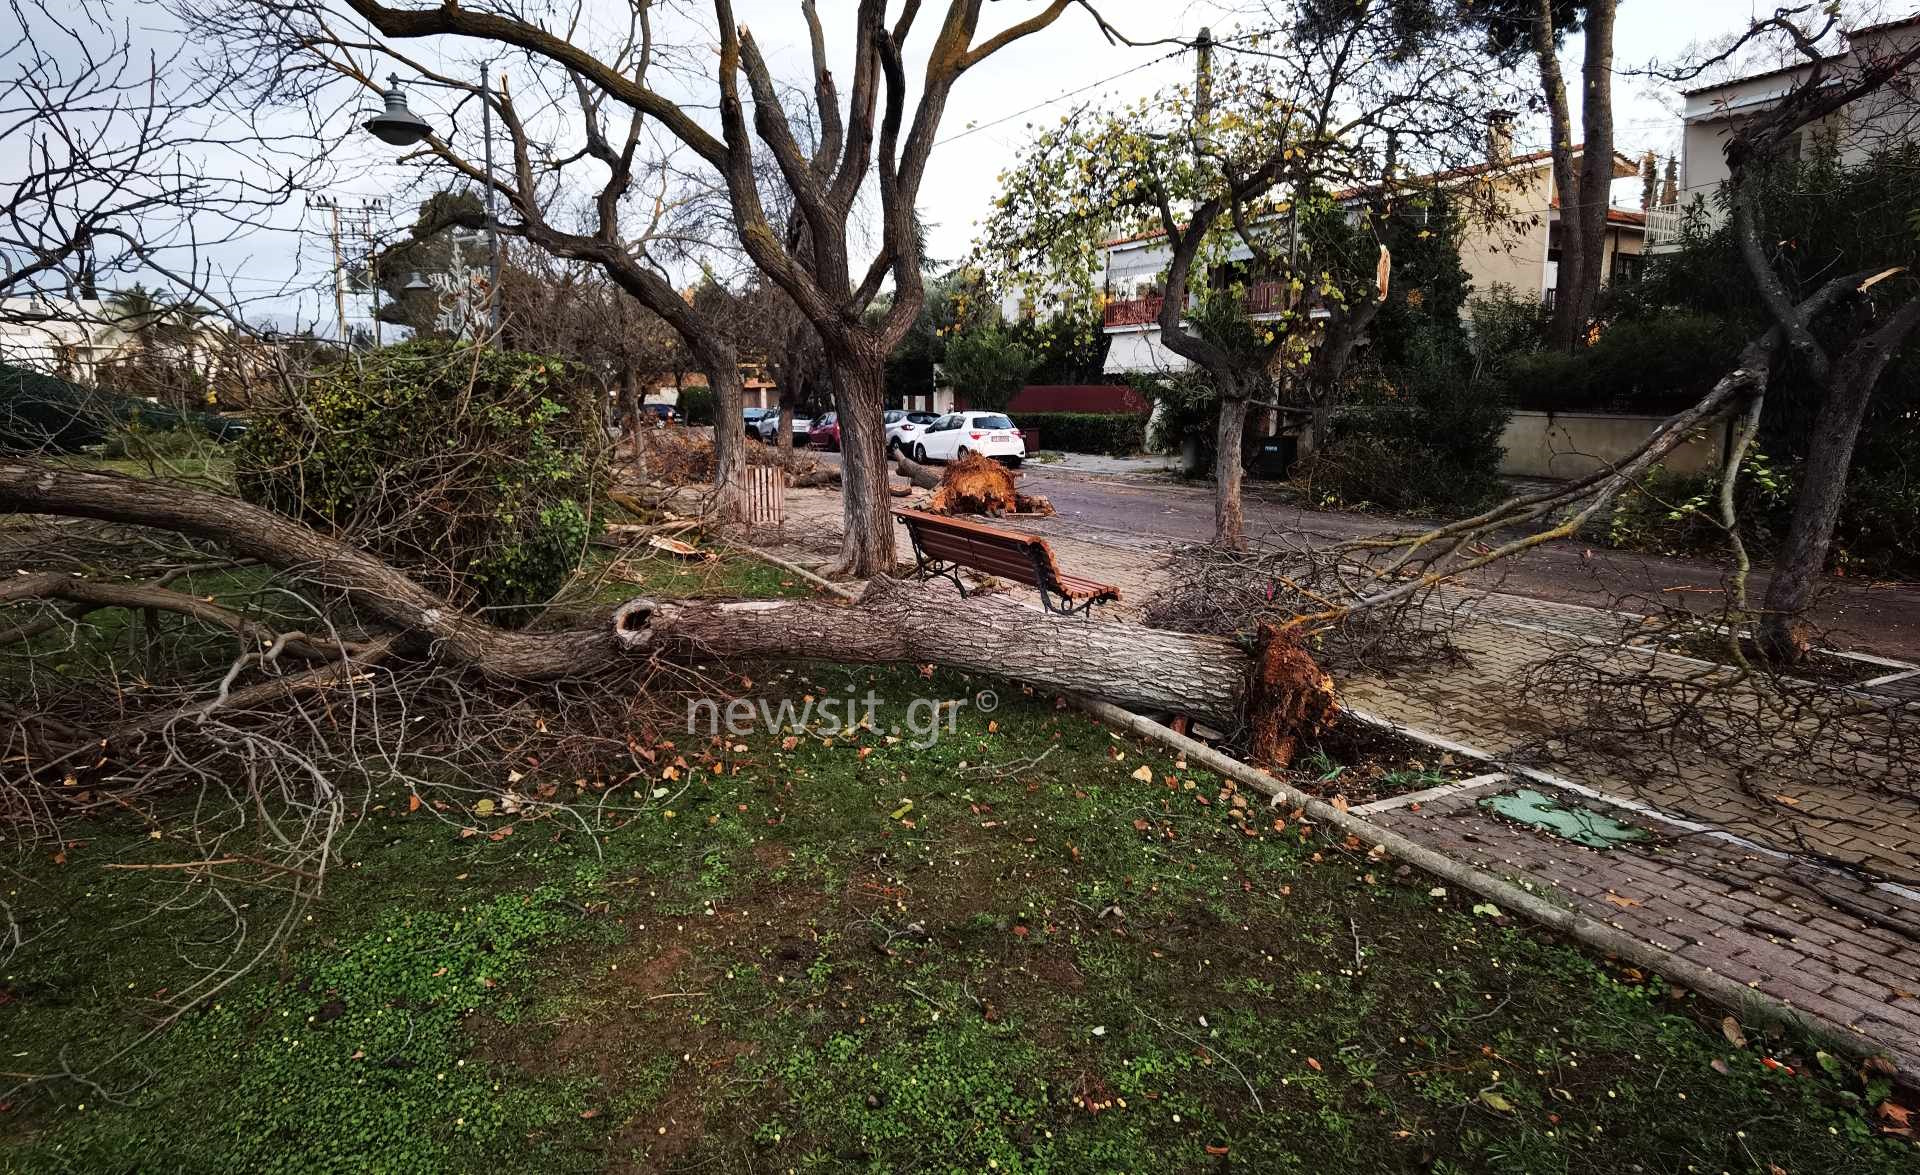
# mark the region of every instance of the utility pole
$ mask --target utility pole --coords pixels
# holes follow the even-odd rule
[[[499,287],[501,272],[501,241],[494,214],[492,107],[493,93],[490,87],[490,62],[481,65],[481,101],[483,113],[483,127],[486,206],[490,244],[490,271],[488,296],[491,313],[491,329],[497,346],[502,322],[502,309]]]
[[[376,230],[376,218],[383,217],[388,209],[387,200],[378,197],[362,198],[357,206],[346,206],[336,197],[321,195],[313,197],[312,205],[327,209],[330,215],[330,233],[333,255],[336,312],[339,316],[341,343],[345,346],[351,345],[346,302],[348,282],[347,266],[350,257],[356,260],[364,259],[363,277],[371,287],[373,306],[372,332],[376,348],[381,345],[380,292],[376,270],[378,239],[382,234]]]
[[[343,349],[350,346],[346,311],[344,261],[341,243],[341,228],[339,208],[337,202],[323,197],[323,205],[330,213],[330,233],[333,257],[334,289],[339,337]]]

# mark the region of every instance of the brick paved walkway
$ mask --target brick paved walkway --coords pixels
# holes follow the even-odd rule
[[[1770,774],[1745,769],[1739,749],[1707,737],[1690,750],[1639,756],[1630,737],[1600,747],[1565,735],[1587,721],[1539,690],[1537,675],[1547,663],[1574,657],[1594,666],[1648,670],[1668,680],[1725,681],[1724,668],[1649,648],[1640,616],[1495,594],[1445,600],[1460,660],[1440,668],[1345,677],[1339,684],[1346,704],[1363,718],[1437,738],[1490,761],[1488,779],[1421,804],[1375,805],[1366,817],[1451,856],[1525,884],[1828,1024],[1886,1049],[1908,1075],[1920,1074],[1920,794],[1910,777],[1917,765],[1852,753],[1844,777],[1829,763],[1809,761],[1801,771],[1759,755]],[[1171,582],[1170,543],[1112,536],[1090,541],[1059,520],[1021,518],[1003,523],[1047,536],[1064,568],[1121,586],[1126,598],[1101,618],[1130,619]],[[1574,804],[1598,808],[1655,833],[1648,843],[1600,851],[1488,815],[1479,801],[1522,783]],[[824,562],[838,546],[840,500],[836,492],[794,491],[788,499],[787,551]],[[1860,680],[1893,679],[1870,690],[1888,700],[1920,687],[1899,668],[1866,665]],[[1744,725],[1731,738],[1764,737]],[[1719,692],[1737,703],[1754,696]]]

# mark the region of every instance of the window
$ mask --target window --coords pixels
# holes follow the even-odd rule
[[[889,410],[884,413],[883,418],[884,423],[889,424],[897,423],[908,416],[903,410]]]
[[[972,417],[972,427],[980,429],[994,429],[1005,430],[1014,428],[1012,421],[1004,415],[990,414],[980,414]]]
[[[1641,274],[1643,261],[1642,256],[1615,252],[1613,259],[1611,281],[1618,283],[1630,283],[1638,280]]]

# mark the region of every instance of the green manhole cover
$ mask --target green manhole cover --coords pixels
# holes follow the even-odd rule
[[[1569,807],[1535,790],[1521,789],[1480,800],[1480,806],[1506,818],[1542,829],[1581,845],[1598,849],[1608,849],[1622,844],[1647,840],[1651,834],[1645,829],[1623,823],[1604,814],[1585,807]]]

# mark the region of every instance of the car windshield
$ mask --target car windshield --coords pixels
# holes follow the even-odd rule
[[[908,418],[911,422],[919,424],[927,424],[938,418],[933,413],[919,412],[908,413]]]
[[[988,429],[1011,429],[1014,425],[1009,418],[1003,415],[984,414],[973,416],[972,421],[972,427]]]
[[[883,419],[885,423],[896,423],[903,419],[906,414],[899,410],[889,410],[884,413]]]
[[[761,408],[746,408],[744,411],[744,418],[749,421],[757,420],[768,415],[768,410]]]

